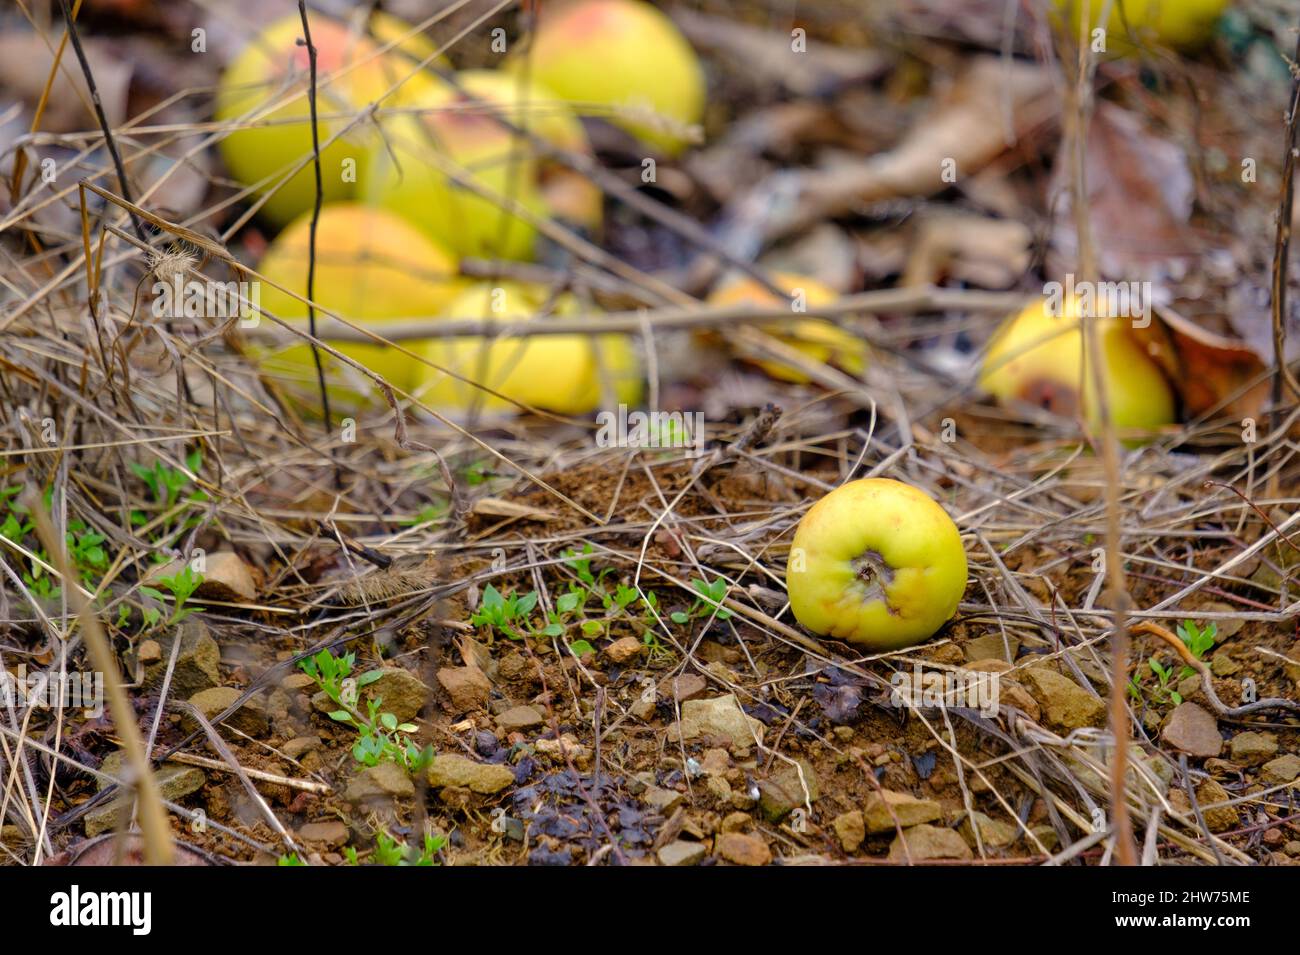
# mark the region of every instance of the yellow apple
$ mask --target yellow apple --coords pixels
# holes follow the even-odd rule
[[[466,70],[456,74],[455,79],[472,96],[498,107],[493,112],[511,125],[530,132],[551,145],[568,152],[591,156],[592,149],[582,124],[569,106],[532,77],[490,70]],[[594,231],[602,222],[602,192],[591,180],[559,161],[538,156],[536,172],[543,201],[551,215]],[[467,102],[464,108],[470,111],[481,111],[482,107]],[[517,145],[531,154],[527,139]]]
[[[873,478],[856,480],[840,486],[815,503],[797,526],[787,565],[787,588],[792,612],[801,625],[816,634],[834,637],[878,651],[888,651],[919,643],[936,633],[954,614],[967,584],[967,561],[958,529],[943,508],[922,490],[892,479]]]
[[[866,365],[869,353],[866,344],[860,339],[830,322],[815,318],[807,318],[763,328],[816,361],[831,364],[854,376],[860,376]],[[725,282],[709,296],[708,303],[714,305],[752,305],[764,308],[779,304],[781,300],[748,276],[738,276]],[[839,297],[832,289],[813,279],[792,273],[778,272],[771,276],[772,282],[792,295],[791,309],[807,309],[833,302]],[[809,378],[798,370],[781,362],[762,360],[757,363],[770,375],[781,380],[806,384]]]
[[[249,187],[272,177],[263,190],[271,188],[293,164],[312,153],[313,144],[308,97],[309,61],[297,12],[275,21],[251,41],[223,72],[216,97],[215,119],[221,122],[243,121],[250,113],[249,126],[231,133],[219,143],[222,156],[234,179]],[[350,120],[323,120],[324,115],[354,112],[382,96],[436,49],[419,33],[383,55],[375,55],[383,45],[338,21],[317,14],[309,16],[313,43],[317,50],[317,110],[324,201],[353,197],[366,155],[377,139],[372,124],[364,121],[330,145],[324,144]],[[261,211],[266,220],[282,225],[314,205],[316,175],[310,161],[269,198]],[[417,74],[383,102],[383,107],[397,107],[435,85],[431,74]],[[370,25],[382,42],[397,40],[411,28],[393,17],[376,13]],[[304,94],[263,115],[261,108],[300,94]]]
[[[1020,401],[1041,406],[1064,417],[1079,414],[1095,429],[1100,426],[1100,407],[1085,357],[1085,341],[1076,298],[1066,297],[1057,316],[1050,299],[1032,305],[1006,321],[993,338],[986,353],[979,385],[1002,402]],[[1175,421],[1174,396],[1164,376],[1125,327],[1127,319],[1103,318],[1095,321],[1112,421],[1119,432],[1132,438]]]
[[[1140,45],[1152,42],[1179,49],[1195,49],[1209,40],[1220,17],[1230,4],[1231,0],[1113,0],[1107,23],[1107,33],[1119,41],[1111,46],[1111,52],[1124,53],[1131,51],[1133,41]],[[1099,24],[1104,0],[1055,0],[1055,9],[1062,26],[1077,35],[1080,13],[1086,3],[1091,27]]]
[[[641,391],[641,376],[631,341],[620,335],[591,336],[565,334],[496,339],[472,338],[429,339],[421,344],[420,356],[514,400],[560,414],[578,415],[591,412],[607,404],[637,404]],[[546,288],[508,281],[497,285],[478,283],[445,309],[450,318],[486,318],[499,321],[546,320],[537,314],[549,297]],[[509,410],[515,406],[431,367],[422,366],[414,394],[433,408],[458,411],[476,408],[488,411]],[[567,293],[554,303],[554,313],[569,316],[579,311],[578,303]]]
[[[704,72],[690,44],[665,14],[641,0],[574,0],[559,6],[544,5],[537,29],[527,49],[512,59],[511,68],[532,76],[582,112],[601,115],[668,154],[677,154],[686,144],[680,129],[699,122],[704,112],[706,89]]]
[[[538,189],[538,165],[528,145],[485,111],[443,84],[423,92],[411,105],[420,108],[420,113],[395,117],[386,124],[387,146],[379,145],[372,151],[361,191],[366,200],[399,213],[430,236],[462,256],[527,260],[533,258],[536,229],[494,200],[477,194],[454,180],[426,157],[435,152],[462,170],[462,174],[499,196],[512,198],[537,217],[545,217],[548,212]]]
[[[323,206],[318,228],[314,296],[316,303],[348,320],[382,335],[385,322],[440,315],[464,286],[456,279],[456,259],[413,227],[390,212],[345,202]],[[306,295],[310,211],[297,218],[272,242],[257,268],[267,278],[302,295]],[[410,391],[418,362],[392,347],[378,344],[330,341],[332,347],[382,376],[392,385]],[[291,381],[295,393],[314,395],[316,372],[309,344],[294,344],[262,357],[262,368],[271,376]],[[371,379],[322,352],[331,399],[345,406],[381,403],[383,398]],[[283,320],[306,319],[308,307],[287,294],[262,283],[260,306]],[[327,321],[317,312],[319,328]]]

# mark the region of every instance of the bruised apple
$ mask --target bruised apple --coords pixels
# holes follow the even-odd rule
[[[1094,430],[1100,426],[1101,410],[1087,361],[1084,336],[1077,298],[1067,296],[1056,305],[1046,298],[1007,320],[993,338],[985,355],[979,385],[1002,402],[1018,401],[1038,405],[1063,416],[1081,415]],[[1095,324],[1112,421],[1120,434],[1131,440],[1175,421],[1174,396],[1163,374],[1125,327],[1127,319],[1099,318]]]
[[[880,652],[914,645],[930,637],[953,616],[967,584],[967,561],[958,528],[940,505],[922,490],[892,479],[872,478],[852,481],[828,493],[807,512],[797,527],[787,565],[787,587],[791,609],[798,622],[815,634],[834,637]]]

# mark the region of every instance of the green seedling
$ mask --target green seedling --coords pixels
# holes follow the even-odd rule
[[[1158,682],[1151,692],[1151,702],[1155,705],[1162,705],[1171,702],[1176,706],[1183,702],[1183,697],[1170,685],[1174,675],[1174,666],[1164,667],[1155,656],[1148,658],[1147,665],[1156,678]],[[1135,673],[1130,679],[1128,686],[1129,695],[1137,704],[1142,701],[1143,689]]]
[[[374,863],[384,866],[437,866],[436,856],[446,843],[445,837],[426,834],[421,847],[410,846],[391,837],[387,833],[379,832],[376,837],[376,845],[371,857]],[[354,848],[346,847],[343,851],[350,865],[359,865],[358,854]]]
[[[1195,622],[1189,619],[1178,625],[1177,634],[1192,654],[1196,660],[1203,660],[1214,645],[1217,633],[1217,627],[1212,621],[1203,627],[1198,626]],[[1197,674],[1195,668],[1185,665],[1179,673],[1183,678]]]
[[[360,765],[375,766],[382,762],[396,762],[412,773],[422,772],[432,760],[433,750],[430,744],[421,749],[410,735],[418,730],[414,724],[401,722],[391,713],[382,711],[382,698],[371,698],[366,701],[364,714],[358,710],[359,691],[382,676],[377,669],[351,678],[356,656],[352,652],[338,657],[326,648],[300,662],[299,666],[317,685],[338,708],[327,714],[330,718],[354,729],[359,736],[352,748],[352,756]]]
[[[725,621],[732,616],[732,612],[722,607],[721,602],[725,598],[728,587],[726,580],[718,577],[711,584],[699,579],[692,579],[691,586],[699,596],[687,611],[676,611],[670,615],[672,620],[679,624],[685,624],[696,618],[716,615],[716,619]]]
[[[204,608],[186,606],[189,599],[203,582],[203,576],[195,571],[189,563],[185,563],[177,573],[171,576],[157,578],[157,583],[168,590],[173,598],[173,611],[166,622],[166,626],[174,626],[193,613]],[[161,615],[155,608],[145,608],[145,623],[151,626],[156,625]],[[141,585],[141,592],[161,602],[165,599],[163,594],[155,587]]]

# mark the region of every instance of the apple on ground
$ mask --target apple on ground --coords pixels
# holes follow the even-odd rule
[[[267,192],[299,161],[312,155],[313,143],[308,96],[309,57],[297,11],[274,21],[250,41],[222,73],[216,97],[215,118],[218,122],[245,122],[247,127],[236,130],[220,141],[220,152],[232,176],[242,184]],[[353,113],[384,95],[437,49],[420,33],[402,40],[412,28],[398,19],[376,12],[369,21],[373,38],[340,21],[317,14],[309,16],[313,44],[317,51],[317,110],[324,201],[353,198],[366,156],[377,139],[371,122],[364,120],[334,142],[325,145],[335,133],[347,126]],[[275,190],[260,211],[265,219],[281,226],[314,205],[316,172],[310,162]],[[416,73],[381,104],[385,107],[398,107],[435,85],[433,74]],[[346,159],[357,162],[355,175],[347,174]],[[384,54],[379,52],[386,43],[402,41]]]
[[[787,587],[791,610],[798,622],[813,633],[837,638],[877,651],[897,650],[932,637],[955,613],[967,583],[967,562],[959,531],[944,509],[925,492],[893,479],[871,478],[852,481],[837,488],[815,503],[797,526],[787,565]]]
[[[987,350],[979,379],[981,387],[1004,403],[1022,402],[1037,405],[1062,416],[1081,415],[1093,430],[1100,427],[1101,409],[1086,358],[1085,339],[1076,299],[1066,298],[1057,316],[1048,298],[1009,318],[995,334]],[[1164,375],[1125,326],[1126,318],[1100,318],[1095,325],[1112,422],[1124,438],[1134,440],[1175,421],[1174,395]]]
[[[861,375],[866,366],[869,355],[868,347],[860,338],[823,319],[810,317],[770,326],[763,329],[819,362],[831,364],[856,377]],[[781,303],[781,299],[747,275],[737,275],[723,282],[707,299],[710,305],[750,305],[767,308]],[[790,308],[811,308],[832,303],[838,298],[837,293],[823,283],[809,277],[787,272],[777,272],[770,276],[774,284],[788,292],[794,298]],[[764,359],[756,363],[773,378],[796,383],[807,383],[809,379],[799,370],[781,362]]]
[[[420,355],[437,368],[421,365],[414,395],[432,408],[459,412],[516,410],[513,401],[560,414],[578,415],[619,404],[635,405],[641,397],[641,376],[634,349],[626,336],[563,334],[494,339],[470,337],[425,340],[420,346]],[[496,285],[480,282],[445,308],[448,318],[487,318],[495,321],[546,320],[540,313],[550,297],[545,287],[515,282],[503,282]],[[564,294],[550,308],[556,315],[572,315],[582,311],[572,295]],[[496,396],[469,382],[487,387],[505,398]],[[452,370],[465,382],[440,369]]]
[[[1081,14],[1086,7],[1090,29],[1100,26],[1103,4],[1109,3],[1110,11],[1107,21],[1107,33],[1117,41],[1106,45],[1111,53],[1131,53],[1134,43],[1140,46],[1154,42],[1164,46],[1185,50],[1193,50],[1205,44],[1212,35],[1217,21],[1230,5],[1231,0],[1113,0],[1055,0],[1055,11],[1062,28],[1077,37]]]
[[[584,114],[601,116],[669,155],[675,155],[687,145],[686,129],[699,123],[704,113],[706,86],[704,72],[690,44],[666,14],[641,0],[574,0],[559,5],[546,4],[528,48],[511,60],[510,69],[528,73]]]
[[[344,201],[323,206],[318,227],[314,300],[323,307],[382,336],[385,322],[441,315],[462,289],[454,257],[399,217],[382,210]],[[266,278],[301,295],[306,293],[311,212],[307,212],[290,224],[270,245],[257,268]],[[415,379],[417,361],[391,345],[332,341],[330,346],[372,370],[398,388],[409,391]],[[260,358],[263,370],[271,376],[292,382],[292,392],[309,397],[316,393],[316,371],[309,344],[293,344]],[[380,404],[384,399],[371,379],[322,351],[331,400],[347,407]],[[262,282],[260,305],[281,319],[307,319],[307,305]],[[318,327],[323,330],[328,320],[318,312]],[[401,343],[413,351],[413,342]]]

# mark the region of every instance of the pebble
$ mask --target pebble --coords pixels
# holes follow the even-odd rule
[[[894,815],[898,820],[898,824],[904,828],[937,821],[942,817],[942,810],[939,804],[933,800],[921,799],[907,793],[884,790],[879,793],[873,793],[868,796],[863,813],[867,833],[881,833],[895,830]]]
[[[862,844],[865,838],[864,817],[858,809],[838,815],[833,822],[833,827],[843,849],[847,853],[855,852]]]
[[[481,708],[487,703],[491,692],[491,685],[487,677],[478,667],[444,667],[437,670],[436,677],[439,683],[449,695],[453,708],[457,713],[461,713]]]
[[[1201,757],[1216,757],[1220,755],[1223,745],[1215,717],[1196,703],[1184,702],[1175,708],[1165,724],[1162,737],[1168,744],[1192,756]]]
[[[269,720],[264,705],[258,696],[254,695],[243,703],[224,723],[255,738],[265,735],[269,729]],[[244,692],[234,687],[215,687],[198,692],[187,701],[210,721],[236,702]],[[188,732],[199,728],[197,721],[187,714],[182,714],[182,724]]]
[[[379,676],[361,690],[362,700],[381,699],[380,711],[393,714],[400,722],[407,722],[417,718],[430,692],[423,682],[403,667],[390,666],[379,669]]]
[[[1287,754],[1271,760],[1263,765],[1260,772],[1260,780],[1267,785],[1277,785],[1289,783],[1296,779],[1300,774],[1300,757],[1291,754]]]
[[[921,824],[905,830],[895,837],[890,847],[888,858],[895,861],[906,861],[909,853],[913,862],[919,862],[923,860],[946,859],[968,860],[974,858],[971,849],[956,831],[927,824]]]
[[[616,664],[623,664],[641,654],[644,646],[638,638],[633,636],[628,636],[619,639],[605,648],[604,652],[610,661]]]
[[[198,692],[218,686],[221,680],[219,669],[220,651],[207,626],[192,616],[181,623],[177,631],[181,642],[170,685],[170,693],[174,698],[188,699]],[[166,673],[175,637],[169,638],[164,637],[159,643],[161,651],[158,661],[145,669],[144,682],[149,685],[160,684]]]
[[[771,851],[764,840],[757,835],[737,832],[723,832],[715,838],[715,851],[721,858],[735,865],[748,866],[766,866],[772,861]]]
[[[298,828],[298,836],[302,841],[307,842],[321,843],[332,847],[341,845],[347,841],[349,836],[348,827],[340,821],[330,821],[306,824]]]
[[[1278,749],[1277,737],[1271,733],[1249,731],[1235,734],[1230,743],[1231,759],[1239,765],[1246,766],[1261,765],[1276,756]]]
[[[434,757],[427,771],[427,778],[430,786],[436,788],[447,786],[462,787],[479,794],[492,794],[502,790],[514,783],[514,774],[508,767],[500,764],[477,763],[459,754],[441,754]]]
[[[525,705],[508,709],[497,716],[497,722],[500,728],[506,732],[521,731],[534,728],[543,724],[544,720],[542,715],[533,707]]]
[[[748,751],[754,744],[756,736],[761,743],[765,727],[760,721],[744,713],[734,695],[727,695],[709,699],[687,701],[681,704],[682,719],[679,724],[681,739],[714,738],[727,740],[733,750]]]
[[[1067,733],[1085,727],[1104,727],[1106,723],[1106,702],[1099,697],[1089,692],[1070,679],[1044,667],[1035,667],[1023,671],[1021,681],[1040,706],[1042,719],[1047,727],[1056,731]]]
[[[696,865],[704,859],[707,853],[707,847],[702,843],[683,840],[676,840],[660,848],[657,854],[660,863],[665,866],[691,866]]]
[[[384,762],[372,767],[367,767],[354,774],[345,791],[344,797],[348,802],[363,803],[378,798],[394,797],[399,798],[408,798],[414,795],[414,785],[405,769],[392,762]]]

